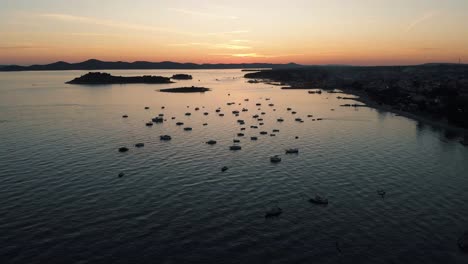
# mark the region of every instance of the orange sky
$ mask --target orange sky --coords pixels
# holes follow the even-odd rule
[[[415,0],[411,1],[358,0],[244,1],[145,1],[106,0],[98,1],[83,0],[72,4],[68,1],[50,0],[37,1],[15,0],[0,0],[2,8],[0,12],[0,64],[23,64],[48,63],[60,60],[76,62],[92,58],[114,61],[118,60],[127,61],[143,60],[150,61],[170,61],[204,63],[272,62],[279,63],[381,65],[398,64],[413,64],[429,62],[458,62],[459,58],[468,62],[468,20],[465,13],[468,9],[468,1],[462,0],[430,1]]]

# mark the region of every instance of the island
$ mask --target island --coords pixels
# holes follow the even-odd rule
[[[157,90],[161,92],[180,93],[203,93],[209,91],[211,91],[211,89],[203,87],[199,87],[191,86],[192,87],[188,87],[170,88]]]
[[[171,79],[180,80],[190,80],[194,78],[191,75],[187,74],[174,74],[171,78]]]
[[[132,83],[132,84],[136,83],[151,84],[163,84],[172,83],[170,78],[159,76],[149,76],[151,75],[126,77],[120,76],[114,76],[108,73],[96,72],[90,72],[86,74],[65,83],[70,84],[100,85],[105,84],[128,84]]]

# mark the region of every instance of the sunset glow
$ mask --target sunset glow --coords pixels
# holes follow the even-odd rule
[[[24,64],[47,63],[61,60],[71,62],[77,62],[92,58],[113,61],[168,61],[206,63],[271,62],[277,63],[374,65],[413,64],[432,62],[455,62],[468,60],[468,20],[466,16],[468,1],[462,0],[432,1],[402,0],[392,1],[372,0],[326,1],[315,0],[287,1],[140,1],[110,0],[96,1],[86,0],[73,2],[53,0],[34,1],[20,0],[0,0],[0,64]]]

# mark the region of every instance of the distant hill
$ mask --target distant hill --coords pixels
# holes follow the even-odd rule
[[[20,66],[16,65],[9,65],[2,67],[0,65],[0,71],[49,71],[72,70],[101,70],[124,69],[231,69],[254,68],[270,68],[274,69],[287,68],[292,68],[301,67],[302,65],[293,63],[283,64],[257,63],[227,64],[207,64],[181,63],[168,61],[158,62],[148,62],[144,61],[128,62],[116,61],[118,62],[107,62],[94,59],[91,59],[86,61],[77,63],[71,63],[60,61],[54,63],[43,65]]]

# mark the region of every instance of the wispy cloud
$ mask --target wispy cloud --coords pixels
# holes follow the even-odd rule
[[[9,45],[7,46],[0,46],[0,50],[17,50],[34,49],[47,49],[51,47],[44,46],[28,45]]]
[[[274,58],[281,57],[298,56],[305,55],[303,54],[285,54],[271,55],[255,53],[233,53],[235,54],[229,53],[218,53],[214,54],[210,54],[208,55],[215,56],[224,56],[235,57],[246,58],[250,57],[251,58]]]
[[[40,14],[40,16],[51,19],[69,22],[74,22],[90,24],[98,25],[117,28],[134,30],[149,31],[155,31],[176,32],[172,30],[167,28],[163,28],[143,25],[140,24],[124,23],[111,20],[100,19],[89,17],[78,16],[66,14],[49,13],[47,14]]]
[[[79,23],[102,26],[115,28],[120,29],[136,31],[141,31],[162,32],[169,33],[192,36],[196,37],[211,36],[215,36],[239,34],[250,32],[247,30],[239,30],[223,32],[201,33],[181,31],[163,27],[157,27],[139,24],[127,23],[111,20],[101,19],[67,14],[49,13],[44,14],[39,14],[40,17],[66,22]]]
[[[182,43],[168,44],[171,46],[178,46],[182,47],[195,46],[204,46],[210,49],[222,49],[237,50],[241,50],[250,49],[253,47],[240,45],[225,44],[207,43],[191,42],[189,43]]]
[[[231,20],[238,19],[238,17],[236,16],[226,16],[209,13],[202,12],[191,10],[175,8],[168,8],[169,10],[184,14],[189,15],[195,16],[208,18],[215,19],[233,19]]]
[[[406,32],[410,32],[411,31],[420,24],[424,23],[426,21],[431,19],[437,15],[439,13],[435,11],[429,11],[431,12],[427,12],[421,16],[414,19],[406,28]]]

